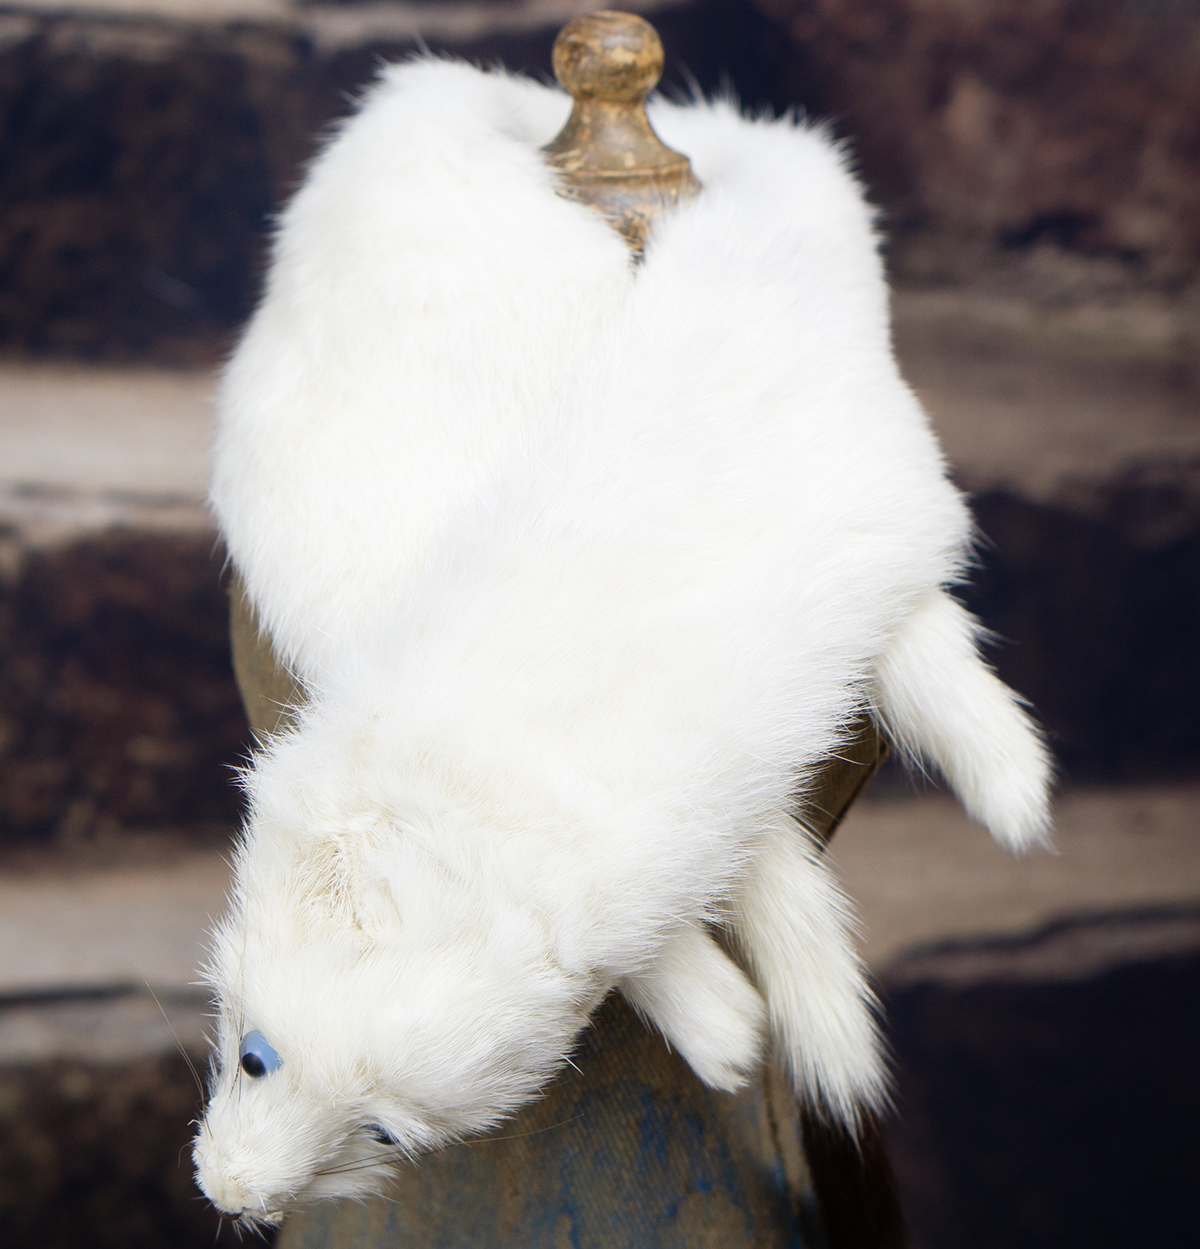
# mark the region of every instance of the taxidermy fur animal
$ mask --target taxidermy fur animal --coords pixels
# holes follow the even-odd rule
[[[245,776],[251,805],[230,912],[215,933],[209,975],[220,1005],[211,1096],[194,1151],[201,1187],[223,1211],[259,1219],[311,1198],[373,1191],[394,1159],[485,1129],[538,1093],[564,1059],[597,1003],[617,987],[713,1087],[737,1089],[771,1038],[803,1098],[852,1130],[886,1090],[870,992],[854,950],[847,906],[811,838],[789,813],[856,714],[871,706],[903,749],[941,768],[970,811],[1005,845],[1023,848],[1045,834],[1049,762],[1036,729],[976,653],[976,624],[946,591],[964,570],[972,528],[920,408],[896,371],[872,219],[842,156],[818,128],[741,118],[729,104],[652,108],[662,138],[689,154],[706,190],[659,226],[636,270],[619,238],[588,209],[560,197],[538,151],[564,122],[569,103],[558,91],[458,64],[424,61],[389,69],[320,159],[282,220],[266,295],[223,381],[212,496],[231,554],[273,642],[312,694],[295,727],[270,741]],[[740,967],[711,938],[710,922],[728,923],[744,959]]]

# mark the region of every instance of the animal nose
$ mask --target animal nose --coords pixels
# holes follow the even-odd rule
[[[200,1188],[212,1203],[221,1213],[233,1216],[238,1216],[245,1212],[249,1204],[248,1195],[243,1185],[225,1173],[219,1162],[210,1159],[200,1163],[197,1169],[197,1178]]]
[[[211,1202],[221,1213],[233,1216],[240,1216],[245,1210],[247,1206],[245,1195],[237,1185],[219,1182],[209,1186],[206,1191]]]

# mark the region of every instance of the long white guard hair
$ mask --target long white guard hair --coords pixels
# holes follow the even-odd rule
[[[653,107],[663,139],[689,154],[706,190],[658,228],[637,270],[618,237],[588,209],[560,197],[538,151],[565,121],[569,102],[555,90],[455,63],[421,61],[390,69],[321,157],[283,218],[265,296],[221,388],[212,497],[233,560],[274,643],[312,695],[296,726],[259,753],[245,779],[252,805],[228,915],[215,932],[208,974],[220,1004],[211,1095],[194,1151],[201,1187],[221,1209],[253,1220],[316,1197],[373,1191],[394,1159],[487,1128],[539,1092],[602,997],[617,986],[714,1087],[738,1088],[770,1038],[805,1101],[851,1129],[887,1096],[880,1042],[846,902],[792,808],[864,707],[872,707],[902,748],[943,771],[973,814],[1013,848],[1039,840],[1047,828],[1048,755],[1016,699],[979,660],[975,624],[947,592],[963,571],[972,528],[922,411],[896,370],[872,218],[841,155],[818,128],[741,118],[729,104]],[[249,1034],[272,1060],[255,1078],[238,1065]],[[743,966],[717,946],[709,924],[731,924]]]

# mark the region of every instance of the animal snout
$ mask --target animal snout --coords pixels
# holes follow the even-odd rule
[[[268,1220],[275,1206],[261,1184],[257,1184],[218,1149],[210,1145],[205,1151],[198,1147],[194,1150],[197,1182],[203,1193],[221,1213],[232,1216],[249,1216],[258,1220]]]
[[[250,1194],[244,1184],[205,1161],[198,1161],[197,1178],[200,1188],[216,1208],[222,1213],[234,1216],[239,1216],[246,1212],[251,1203]]]

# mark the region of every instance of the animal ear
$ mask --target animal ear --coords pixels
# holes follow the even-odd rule
[[[370,875],[361,879],[353,893],[352,904],[357,925],[365,932],[376,935],[385,935],[394,932],[400,925],[400,914],[389,881],[382,876]]]

